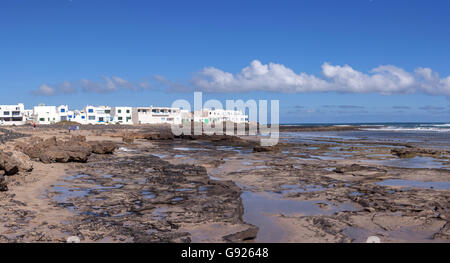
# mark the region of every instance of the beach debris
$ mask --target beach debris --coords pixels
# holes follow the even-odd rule
[[[375,236],[369,236],[366,241],[366,243],[381,243],[381,241],[379,237]]]
[[[75,236],[71,236],[67,238],[66,242],[69,243],[79,243],[81,242],[79,237]]]

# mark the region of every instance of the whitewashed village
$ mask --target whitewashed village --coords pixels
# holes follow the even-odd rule
[[[148,106],[150,107],[131,107],[123,106],[119,107],[101,106],[87,106],[80,110],[71,110],[67,105],[53,106],[49,106],[42,104],[35,106],[31,109],[25,109],[25,104],[19,103],[16,105],[0,105],[0,125],[5,126],[30,124],[43,125],[47,125],[62,122],[75,122],[82,125],[93,124],[114,124],[129,125],[152,124],[181,124],[185,122],[201,122],[206,124],[223,122],[244,123],[248,122],[248,115],[236,110],[210,109],[203,109],[198,112],[191,112],[177,108]]]

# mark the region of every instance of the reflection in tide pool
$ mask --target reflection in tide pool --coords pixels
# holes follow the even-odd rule
[[[444,167],[444,164],[440,161],[434,158],[430,157],[425,157],[415,156],[417,157],[409,158],[401,158],[385,160],[367,161],[383,165],[388,166],[403,168],[425,168],[438,169],[440,168],[445,169],[449,169]]]
[[[258,242],[282,242],[285,235],[284,230],[276,224],[274,215],[283,214],[299,214],[307,216],[327,214],[333,214],[340,211],[355,211],[355,208],[349,204],[344,203],[338,206],[335,206],[328,202],[324,201],[300,201],[284,199],[280,199],[282,196],[270,192],[260,193],[256,193],[245,190],[241,196],[244,207],[244,213],[243,217],[244,221],[259,227],[258,235],[255,241]],[[318,203],[327,203],[331,208],[327,210],[322,210],[319,206]]]
[[[389,179],[384,181],[376,183],[379,185],[386,186],[398,186],[402,187],[421,188],[432,188],[438,190],[450,190],[450,181],[444,182],[431,182],[417,181],[409,180],[393,179]]]

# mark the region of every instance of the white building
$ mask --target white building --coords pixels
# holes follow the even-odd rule
[[[73,112],[73,116],[72,121],[82,124],[87,124],[87,115],[85,111],[84,110],[78,111],[80,110],[74,110]]]
[[[188,111],[189,110],[183,110],[179,111],[181,112],[181,117],[182,123],[184,123],[191,122],[193,119],[193,113]]]
[[[59,121],[73,121],[73,120],[75,116],[74,111],[70,111],[67,105],[62,105],[58,107],[57,106],[57,111],[59,115],[60,119]]]
[[[210,123],[228,122],[239,123],[247,123],[248,121],[248,115],[243,114],[242,111],[231,110],[215,109],[203,109],[200,111],[195,111],[194,114],[194,122],[202,122],[207,124]]]
[[[43,105],[35,106],[33,109],[33,119],[39,124],[52,124],[60,121],[60,116],[59,114],[56,106],[46,106],[42,104]]]
[[[133,108],[131,107],[114,107],[112,110],[112,114],[114,123],[124,124],[131,125],[133,124],[132,113],[133,115]]]
[[[199,122],[208,124],[209,122],[208,114],[208,110],[203,110],[205,109],[198,111],[194,111],[193,116],[194,122]]]
[[[34,121],[33,110],[34,109],[25,109],[24,111],[24,115],[25,121],[33,122]]]
[[[20,103],[16,105],[0,105],[0,125],[21,125],[25,124],[25,116],[24,104]]]
[[[202,122],[207,124],[210,123],[228,122],[239,123],[247,123],[248,121],[248,115],[243,114],[241,111],[232,110],[214,109],[202,109],[202,111],[198,111],[194,112],[194,121],[197,122]]]
[[[103,124],[114,123],[114,119],[112,115],[111,114],[111,107],[107,106],[86,106],[84,110],[85,115],[82,115],[81,114],[81,119],[83,119],[83,116],[85,121],[82,122],[82,124]]]
[[[181,124],[182,120],[181,112],[179,108],[160,107],[156,107],[150,106],[152,107],[138,107],[134,109],[133,114],[133,123],[136,124]]]

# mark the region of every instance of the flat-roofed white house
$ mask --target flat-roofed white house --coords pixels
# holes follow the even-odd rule
[[[248,116],[243,114],[241,111],[233,110],[215,109],[213,110],[208,110],[208,116],[211,122],[215,123],[216,122],[227,122],[227,121],[235,123],[243,123],[248,122]]]
[[[60,117],[60,120],[58,121],[73,121],[74,117],[74,111],[70,111],[67,105],[62,105],[57,107],[57,111]]]
[[[25,122],[32,122],[34,121],[33,110],[34,109],[25,109],[24,112],[24,116]]]
[[[84,110],[85,114],[86,114],[85,119],[85,123],[88,124],[103,124],[114,123],[114,119],[112,115],[111,114],[111,107],[107,106],[86,106]],[[83,115],[80,117],[83,118]]]
[[[114,123],[124,124],[128,125],[132,125],[133,123],[132,114],[133,116],[133,108],[131,107],[116,107],[112,108],[112,114]]]
[[[0,125],[21,125],[25,124],[25,113],[24,104],[20,103],[16,105],[0,105]]]
[[[194,122],[199,122],[208,124],[209,122],[208,114],[208,110],[203,109],[203,110],[198,111],[194,111],[193,116]]]
[[[74,110],[73,112],[73,116],[72,121],[77,122],[81,124],[87,124],[87,115],[85,111],[83,110]]]
[[[202,111],[198,111],[194,112],[194,122],[213,123],[225,122],[242,123],[247,123],[248,121],[248,115],[243,114],[241,111],[234,110],[214,109],[202,109]]]
[[[140,107],[134,108],[133,115],[133,123],[136,124],[181,124],[182,119],[181,115],[181,111],[179,108],[161,107],[155,107],[151,106],[149,107]]]
[[[182,123],[191,122],[193,119],[193,113],[187,110],[183,110],[179,111],[181,112],[181,117]]]
[[[52,124],[60,121],[60,116],[59,114],[56,106],[47,106],[42,104],[33,108],[33,118],[36,123],[41,124]]]

